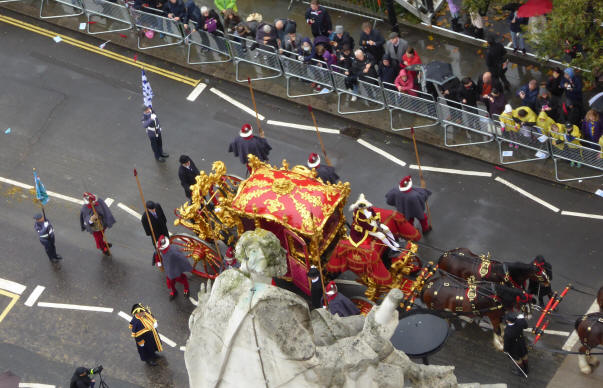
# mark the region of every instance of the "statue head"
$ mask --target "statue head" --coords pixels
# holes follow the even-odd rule
[[[286,253],[280,244],[279,240],[272,232],[262,229],[254,229],[256,230],[246,232],[241,235],[235,247],[235,258],[241,262],[241,270],[252,275],[259,275],[265,277],[278,277],[283,276],[287,272]]]

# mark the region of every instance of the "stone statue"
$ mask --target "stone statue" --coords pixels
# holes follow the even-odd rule
[[[324,309],[318,309],[310,313],[306,301],[294,293],[270,285],[272,277],[283,276],[287,270],[285,252],[274,234],[265,230],[258,229],[244,233],[237,242],[235,256],[242,264],[240,269],[227,269],[216,279],[213,288],[210,281],[200,290],[198,301],[190,299],[197,306],[189,318],[190,336],[186,345],[185,358],[191,388],[228,387],[322,387],[381,387],[386,388],[403,387],[405,379],[415,387],[457,387],[456,378],[453,373],[454,367],[444,366],[426,366],[413,363],[405,354],[395,349],[389,341],[398,323],[397,307],[403,296],[400,290],[394,289],[385,297],[384,302],[365,317],[357,316],[343,318],[332,315]]]

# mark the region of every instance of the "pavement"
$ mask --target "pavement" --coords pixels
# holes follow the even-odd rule
[[[194,88],[186,79],[198,79],[198,74],[138,53],[139,61],[174,72],[172,77],[147,72],[156,97],[152,101],[164,128],[164,141],[171,156],[166,164],[156,164],[140,122],[142,101],[139,69],[128,62],[105,56],[91,49],[53,41],[47,37],[0,22],[0,52],[11,54],[0,56],[0,82],[4,87],[0,99],[0,216],[1,275],[0,307],[6,313],[0,320],[0,372],[8,368],[28,382],[64,386],[77,366],[105,366],[104,376],[111,387],[186,387],[187,380],[181,347],[186,345],[188,316],[194,307],[181,297],[170,304],[163,274],[150,265],[152,246],[132,212],[142,211],[132,169],[138,170],[146,198],[160,202],[167,213],[185,201],[177,176],[177,158],[181,153],[190,155],[200,169],[209,169],[213,160],[223,160],[231,173],[245,176],[245,167],[225,151],[244,121],[254,122],[248,88],[210,77],[201,79],[207,86],[193,102],[186,99]],[[450,249],[461,246],[506,261],[527,261],[542,253],[554,266],[553,288],[560,290],[570,281],[577,287],[590,293],[599,288],[601,248],[598,239],[601,220],[591,216],[603,213],[603,204],[585,193],[508,170],[498,170],[488,163],[422,144],[418,147],[428,188],[434,191],[430,202],[434,231],[422,241],[435,248]],[[342,179],[351,182],[353,201],[362,192],[377,206],[385,207],[384,194],[408,173],[418,181],[413,145],[405,139],[362,127],[349,137],[349,121],[317,111],[318,126],[336,131],[322,135],[328,154]],[[565,357],[535,349],[530,356],[533,373],[527,384],[510,373],[511,363],[491,345],[491,333],[473,324],[463,327],[459,323],[443,350],[429,359],[433,363],[454,365],[460,382],[506,383],[510,386],[544,387],[551,382]],[[305,107],[259,92],[256,96],[259,113],[266,117],[262,124],[272,148],[271,161],[278,165],[283,158],[294,164],[304,164],[308,154],[320,149],[315,133],[298,127],[311,124]],[[136,301],[150,305],[159,322],[159,331],[170,340],[159,367],[149,368],[139,361],[124,315]],[[111,207],[118,223],[106,234],[113,245],[113,257],[107,259],[95,249],[92,237],[79,231],[77,201],[85,190],[113,200]],[[27,185],[32,185],[32,168],[36,167],[47,189],[62,196],[53,195],[45,211],[55,226],[58,252],[64,257],[61,269],[51,267],[33,229],[32,215],[38,211]],[[561,306],[561,313],[583,314],[593,302],[593,296],[571,292]],[[555,319],[549,328],[559,333],[545,336],[542,343],[557,349],[566,343],[572,326]],[[423,261],[437,259],[440,251],[423,247],[419,250]],[[111,50],[131,59],[133,52],[112,46]],[[89,306],[82,311],[51,304]],[[193,295],[201,282],[194,277],[191,283]],[[45,288],[37,298],[30,296],[39,285]],[[231,102],[238,101],[249,111],[243,111]],[[580,217],[561,211],[582,212]],[[172,226],[173,233],[185,231]]]

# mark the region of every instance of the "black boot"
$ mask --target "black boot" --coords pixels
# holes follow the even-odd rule
[[[519,365],[521,365],[523,370],[526,375],[529,373],[528,361],[526,360],[524,360],[522,364]]]

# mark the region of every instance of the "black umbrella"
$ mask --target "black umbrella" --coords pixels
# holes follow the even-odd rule
[[[1,374],[0,375],[0,388],[18,388],[20,380],[20,378],[12,373],[11,371],[7,371]]]
[[[603,113],[603,92],[600,92],[589,100],[589,104],[593,110]]]
[[[455,78],[452,70],[452,66],[448,63],[443,62],[439,61],[435,61],[428,64],[424,67],[424,73],[426,81],[431,82],[439,86]]]
[[[425,363],[427,356],[435,353],[441,349],[448,338],[449,332],[449,325],[447,321],[427,311],[416,310],[412,310],[400,319],[397,327],[390,341],[395,348],[402,351],[412,358],[422,358]]]

